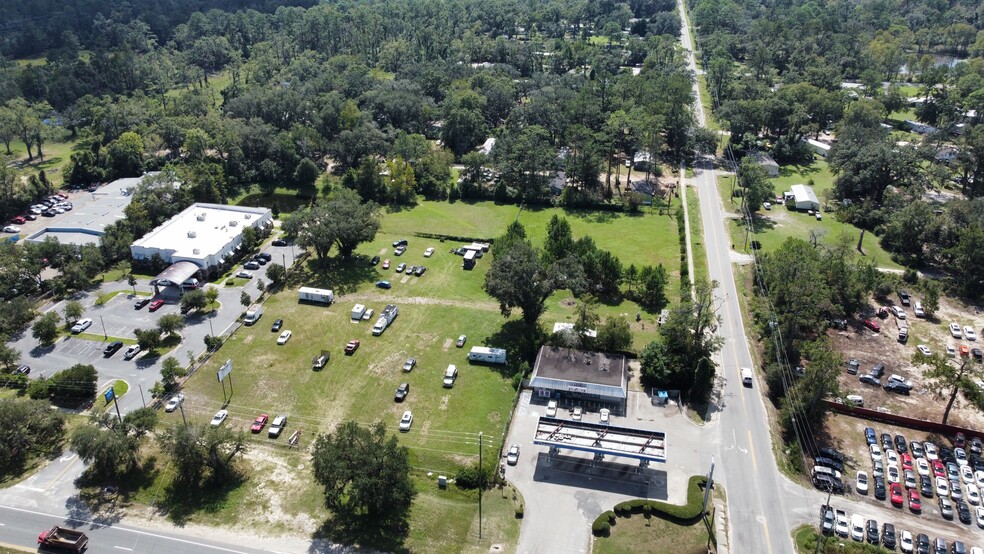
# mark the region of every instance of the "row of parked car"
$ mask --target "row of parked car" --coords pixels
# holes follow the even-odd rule
[[[859,382],[869,385],[876,386],[880,386],[889,392],[894,392],[900,394],[908,395],[914,387],[913,383],[909,380],[902,376],[897,374],[892,374],[888,377],[883,386],[881,378],[885,375],[885,364],[879,363],[873,366],[868,372],[859,376]],[[860,369],[860,361],[853,358],[847,362],[847,372],[853,375],[858,374]]]
[[[895,525],[890,523],[879,524],[875,519],[869,519],[859,514],[853,514],[849,519],[846,512],[823,504],[820,509],[822,519],[821,532],[824,536],[836,535],[845,538],[849,537],[856,542],[866,542],[873,545],[882,546],[892,551],[898,548],[902,553],[933,554],[984,554],[984,549],[976,546],[970,548],[960,540],[949,540],[939,537],[931,540],[929,536],[923,533],[917,534],[905,529],[897,531]]]

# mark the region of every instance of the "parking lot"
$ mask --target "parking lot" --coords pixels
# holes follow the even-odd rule
[[[520,445],[520,456],[516,466],[506,466],[505,477],[522,492],[527,502],[519,552],[586,552],[589,548],[589,528],[595,517],[622,501],[635,498],[649,498],[675,504],[685,504],[687,480],[696,473],[707,472],[709,461],[699,456],[700,428],[673,406],[655,407],[644,393],[629,392],[626,417],[612,416],[611,425],[667,432],[666,464],[654,463],[641,471],[637,460],[611,457],[594,464],[591,453],[562,450],[558,455],[550,456],[547,447],[532,444],[538,418],[546,413],[546,400],[533,397],[531,391],[524,391],[516,409],[507,443]],[[598,412],[584,413],[584,422],[599,423]],[[558,418],[570,417],[566,408],[557,411]]]

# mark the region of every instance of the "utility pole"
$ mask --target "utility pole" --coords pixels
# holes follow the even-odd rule
[[[479,440],[479,473],[480,477],[479,496],[479,500],[478,504],[479,508],[479,539],[482,540],[482,495],[484,484],[484,468],[482,464],[483,454],[482,452],[483,448],[483,433],[479,432],[478,436]]]
[[[817,544],[814,554],[819,554],[821,545],[825,543],[826,537],[823,532],[823,521],[826,511],[821,515],[820,530],[820,537],[818,537]],[[830,503],[831,495],[832,497],[833,488],[831,485],[828,489],[828,495],[827,500],[825,505],[827,510],[831,510]]]
[[[183,407],[183,401],[178,405],[182,416],[183,422],[184,425],[187,426],[187,421],[185,415],[185,413]]]
[[[142,401],[143,407],[146,408],[146,403],[142,389],[142,385],[138,385],[138,389],[140,393]]]
[[[104,331],[104,339],[108,340],[108,334],[107,334],[103,318],[103,316],[99,315],[100,319],[103,331]]]

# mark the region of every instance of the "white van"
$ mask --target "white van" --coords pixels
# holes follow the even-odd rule
[[[443,385],[445,388],[449,388],[453,387],[455,381],[457,376],[457,369],[455,365],[449,365],[445,372],[443,380]]]
[[[751,368],[744,367],[740,368],[742,382],[744,386],[751,387],[753,383],[753,372]]]

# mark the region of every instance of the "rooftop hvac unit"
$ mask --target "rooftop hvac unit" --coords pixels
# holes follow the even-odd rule
[[[199,255],[200,253],[200,249],[196,248],[192,250],[194,255]]]
[[[187,233],[187,237],[190,238],[195,238],[197,237],[197,233],[194,231],[188,231]]]
[[[244,215],[244,219],[247,220],[251,219],[251,214],[247,214],[249,213],[245,214]]]
[[[206,213],[204,212],[200,212],[196,217],[197,221],[204,221],[206,218]]]
[[[238,225],[238,223],[236,220],[232,220],[228,222],[230,227],[234,227]]]

